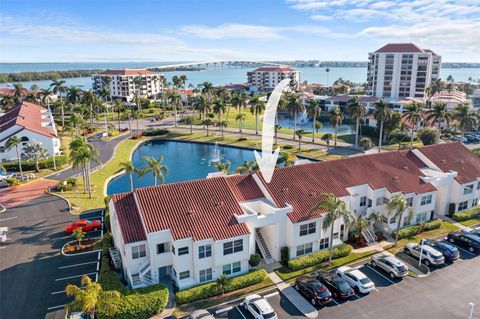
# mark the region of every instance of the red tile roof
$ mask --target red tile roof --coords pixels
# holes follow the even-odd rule
[[[386,152],[381,153],[301,165],[276,169],[271,182],[267,185],[278,207],[284,207],[287,203],[293,206],[293,212],[289,214],[290,220],[295,223],[321,216],[321,211],[311,211],[315,204],[322,200],[321,193],[332,193],[339,197],[350,195],[345,188],[367,184],[374,189],[386,188],[391,192],[416,193],[423,193],[437,190],[431,183],[424,183],[418,176],[425,176],[419,169],[399,152]]]
[[[262,67],[254,70],[251,72],[290,72],[295,71],[295,70],[289,67]]]
[[[15,90],[14,89],[6,88],[0,88],[0,94],[3,95],[13,95],[15,94]],[[25,89],[24,89],[22,90],[22,94],[27,94],[33,91]]]
[[[4,131],[16,125],[19,126],[19,130],[15,132],[4,138],[4,139],[9,137],[19,132],[24,129],[26,129],[48,137],[55,137],[57,136],[52,126],[42,126],[42,122],[46,120],[42,119],[43,113],[46,109],[39,105],[27,102],[21,102],[23,103],[16,106],[2,116],[0,118],[0,131]]]
[[[132,76],[141,75],[148,75],[155,74],[154,72],[144,69],[124,69],[120,70],[107,70],[103,72],[99,73],[102,75],[134,75]]]
[[[263,198],[265,197],[263,193],[258,186],[252,175],[233,175],[225,178],[226,181],[236,199],[240,202]]]
[[[462,144],[458,142],[446,143],[428,146],[417,149],[423,154],[439,168],[444,172],[454,171],[459,174],[454,178],[461,184],[463,184],[475,181],[480,177],[480,159],[472,152]]]
[[[174,239],[191,238],[196,241],[211,238],[215,240],[220,240],[250,234],[247,225],[238,223],[234,215],[242,215],[243,212],[224,177],[204,179],[137,189],[135,193],[145,225],[147,232],[155,232],[170,229]]]
[[[146,236],[139,212],[135,203],[134,193],[122,193],[120,194],[116,194],[112,196],[112,201],[114,205],[123,239],[125,244],[140,241],[146,240]]]
[[[412,43],[391,43],[382,47],[376,51],[374,52],[379,53],[387,53],[412,52],[416,52],[420,53],[425,51],[423,50],[414,44]]]

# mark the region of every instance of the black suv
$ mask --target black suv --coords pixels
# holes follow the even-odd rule
[[[447,237],[448,241],[457,245],[462,246],[467,249],[471,252],[480,252],[480,237],[477,236],[470,233],[454,232],[450,233],[449,233]]]
[[[325,285],[320,282],[314,278],[310,277],[298,277],[295,282],[294,288],[298,291],[315,306],[324,306],[332,301],[332,295]]]
[[[318,273],[317,277],[332,293],[334,297],[345,299],[349,299],[351,297],[355,295],[354,289],[350,287],[350,285],[343,279],[337,276],[336,276],[335,272],[327,272],[323,273]]]

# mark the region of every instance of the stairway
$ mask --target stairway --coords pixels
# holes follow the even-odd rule
[[[369,225],[366,229],[362,231],[362,234],[365,239],[368,246],[372,245],[377,243],[377,236],[376,236],[373,228],[372,225]]]
[[[255,232],[255,234],[256,242],[258,246],[266,264],[270,264],[270,263],[274,262],[274,261],[271,255],[259,228],[257,228]]]
[[[133,288],[138,288],[148,286],[155,284],[155,283],[151,276],[151,267],[150,263],[146,263],[140,270],[138,274],[136,274],[132,275],[132,284]]]

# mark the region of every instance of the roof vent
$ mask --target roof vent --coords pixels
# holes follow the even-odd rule
[[[404,166],[403,169],[404,170],[408,170],[408,166]]]
[[[215,206],[223,206],[224,204],[224,202],[222,201],[218,202],[217,203]]]
[[[196,212],[192,209],[190,209],[187,211],[187,215],[191,215],[195,213]]]
[[[312,192],[308,195],[311,197],[312,197],[316,196],[316,192]]]
[[[284,188],[283,187],[282,192],[287,192],[288,190],[288,188]]]

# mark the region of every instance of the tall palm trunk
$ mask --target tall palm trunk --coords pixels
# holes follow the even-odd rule
[[[382,144],[383,134],[383,130],[384,122],[383,119],[380,123],[380,129],[379,142],[379,146],[378,151],[381,152]]]
[[[23,173],[21,159],[19,151],[18,143],[17,145],[15,145],[18,162],[20,175],[23,179]]]
[[[312,137],[312,143],[316,142],[315,141],[315,137],[316,123],[316,115],[314,114],[313,118],[313,122]]]
[[[88,183],[87,186],[89,197],[91,200],[92,196],[91,184],[90,177],[91,177],[90,174],[90,160],[87,164],[87,173],[86,171]]]
[[[330,265],[332,263],[333,247],[333,238],[334,230],[335,220],[333,220],[331,226],[330,226],[331,228],[330,233],[330,237],[329,242],[330,240],[329,249],[329,261]]]
[[[256,135],[258,135],[258,118],[259,116],[258,111],[256,111]]]
[[[91,102],[90,104],[90,124],[93,129],[93,106]]]
[[[240,120],[240,129],[239,127],[240,133],[240,137],[243,138],[243,120]]]
[[[335,135],[334,139],[335,138],[334,142],[334,146],[337,147],[337,141],[338,129],[338,125],[336,125],[335,128]]]
[[[120,107],[117,111],[118,117],[118,129],[120,133],[121,130],[121,126],[120,115],[121,111],[120,113]]]
[[[403,215],[403,211],[399,216],[398,222],[397,223],[395,238],[394,246],[396,247],[397,245],[398,240],[398,236],[400,228]]]
[[[410,149],[414,148],[413,147],[414,135],[415,127],[413,127],[412,126],[410,137]],[[417,123],[415,123],[415,125],[416,127]]]
[[[297,113],[295,109],[293,113],[294,117],[294,125],[293,136],[293,140],[297,139],[296,138],[295,134],[297,134],[294,132],[298,131],[296,129],[296,121],[297,123],[296,118],[296,113]]]
[[[360,120],[361,119],[357,118],[356,123],[356,129],[355,142],[355,146],[358,147],[358,142],[359,132],[359,128]]]
[[[174,127],[177,127],[177,108],[176,101],[173,105],[174,109]]]

